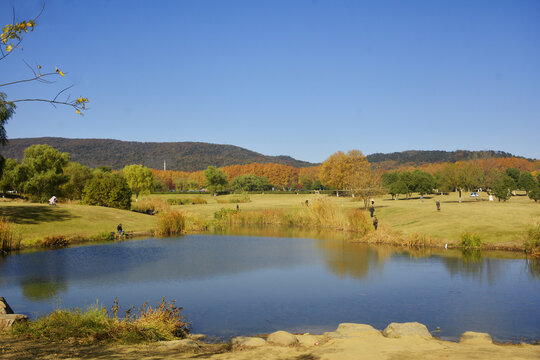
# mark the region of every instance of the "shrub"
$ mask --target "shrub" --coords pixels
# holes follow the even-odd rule
[[[185,230],[186,218],[184,214],[180,212],[176,211],[170,211],[165,213],[160,213],[158,216],[158,220],[153,233],[157,236],[169,236],[181,234]]]
[[[184,205],[192,203],[190,202],[192,201],[188,198],[184,198],[170,199],[171,198],[167,199],[167,204],[172,205]]]
[[[84,204],[102,206],[129,210],[131,206],[131,202],[132,192],[124,178],[120,174],[108,172],[99,171],[92,179],[87,182],[84,188],[82,199]]]
[[[525,232],[524,237],[524,248],[526,253],[534,257],[540,257],[540,222],[535,226],[530,228]]]
[[[474,233],[471,233],[465,232],[461,234],[460,241],[460,247],[462,247],[464,251],[465,250],[478,249],[482,244],[482,242],[479,235]]]
[[[200,197],[196,197],[191,199],[191,204],[195,205],[196,204],[207,204],[207,202],[204,198]]]
[[[230,222],[231,220],[231,216],[237,213],[237,211],[232,209],[224,209],[222,208],[214,213],[214,219],[215,219],[220,222]]]
[[[57,235],[53,236],[47,237],[42,241],[41,246],[47,248],[56,248],[65,247],[69,245],[69,241],[65,236],[61,235]]]
[[[152,198],[141,200],[136,202],[131,205],[131,210],[137,212],[153,215],[159,213],[166,212],[170,210],[169,204],[161,199]]]
[[[103,232],[93,235],[90,236],[90,239],[94,241],[111,241],[115,239],[115,233],[113,232]]]
[[[218,199],[217,202],[221,204],[228,203],[246,203],[251,202],[251,201],[250,197],[246,194],[245,194],[241,196],[234,196],[230,198],[226,199]]]
[[[175,301],[168,303],[164,297],[156,308],[150,306],[146,303],[137,309],[131,307],[125,312],[126,316],[120,320],[118,316],[119,307],[116,299],[109,312],[98,304],[88,307],[84,312],[80,309],[58,309],[33,321],[15,324],[12,328],[11,333],[17,336],[22,336],[51,341],[71,341],[75,340],[82,343],[89,343],[107,340],[125,343],[131,343],[166,340],[171,340],[177,337],[184,337],[190,332],[189,325],[184,319],[181,313],[182,308],[175,305]]]
[[[10,222],[6,219],[2,217],[0,220],[0,253],[8,253],[12,250],[16,250],[20,248],[21,237],[12,230]]]

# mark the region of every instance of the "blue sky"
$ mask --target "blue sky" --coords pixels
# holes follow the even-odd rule
[[[435,150],[500,150],[540,159],[540,1],[528,1],[300,1],[48,1],[35,31],[26,35],[22,50],[0,62],[0,83],[31,75],[23,61],[42,65],[45,71],[57,66],[69,75],[52,85],[37,84],[2,88],[10,99],[36,97],[52,98],[63,86],[72,85],[71,94],[90,98],[90,108],[82,118],[71,109],[32,103],[21,104],[6,127],[10,138],[52,136],[76,138],[108,138],[137,141],[197,141],[236,145],[268,155],[289,155],[302,160],[320,162],[338,150],[360,149],[366,154],[414,149]],[[30,18],[40,11],[42,1],[0,0],[0,24],[10,23],[12,6],[18,18]]]

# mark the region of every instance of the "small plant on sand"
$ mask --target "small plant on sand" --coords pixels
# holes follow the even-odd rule
[[[464,250],[472,250],[480,248],[482,244],[482,242],[479,235],[474,233],[465,232],[461,234],[460,241],[460,247]]]
[[[21,237],[16,234],[13,230],[9,221],[4,218],[0,218],[0,253],[8,253],[12,250],[16,250],[20,248]]]
[[[531,255],[533,257],[540,257],[540,221],[537,225],[530,228],[526,231],[523,237],[524,248],[526,253]]]
[[[176,211],[170,211],[165,213],[160,213],[158,216],[158,220],[153,233],[157,236],[167,236],[178,235],[184,232],[186,223],[186,216],[182,212]]]
[[[78,308],[72,309],[58,309],[33,321],[15,324],[12,328],[11,333],[16,336],[21,336],[52,341],[76,341],[80,343],[91,343],[103,341],[115,341],[125,343],[133,343],[157,341],[185,337],[190,331],[189,326],[181,313],[183,309],[175,305],[175,301],[167,302],[164,297],[156,308],[145,303],[137,309],[131,307],[125,312],[125,318],[118,318],[118,312],[120,308],[116,299],[110,311],[97,304],[89,307],[84,311]]]
[[[47,248],[59,248],[68,246],[70,242],[69,241],[64,235],[53,235],[55,236],[51,236],[44,238],[45,239],[41,242],[41,246]]]

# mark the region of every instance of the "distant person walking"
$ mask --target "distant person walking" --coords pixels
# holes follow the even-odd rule
[[[371,206],[369,209],[370,213],[370,217],[372,217],[373,219],[375,208],[374,210],[374,206]]]
[[[440,211],[440,202],[438,201],[436,201],[436,205],[437,211]]]
[[[374,200],[375,199],[371,198],[371,205],[374,206]]]
[[[374,229],[377,230],[378,224],[378,220],[376,216],[374,216],[373,223]]]

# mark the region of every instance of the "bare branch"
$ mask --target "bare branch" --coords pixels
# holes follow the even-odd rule
[[[56,100],[58,97],[59,96],[65,91],[73,87],[73,85],[72,85],[68,87],[67,87],[59,92],[57,94],[54,98],[53,101],[57,101]],[[68,99],[69,101],[69,97],[68,95]]]
[[[44,76],[59,75],[59,74],[55,72],[50,72],[52,73],[48,73],[39,75],[39,74],[33,78],[21,80],[19,80],[7,83],[1,84],[0,83],[0,87],[16,84],[21,83],[34,81],[38,80],[39,81],[43,81],[47,83],[53,83],[43,79]]]

